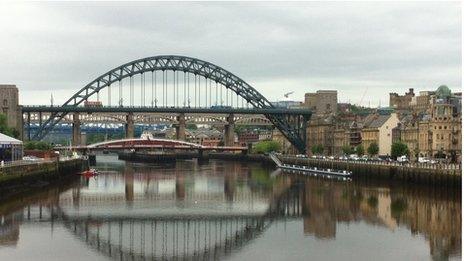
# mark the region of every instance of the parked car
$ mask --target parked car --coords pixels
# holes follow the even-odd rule
[[[419,163],[429,163],[430,161],[430,160],[424,157],[419,157],[418,160]]]
[[[24,156],[22,159],[26,161],[40,161],[44,159],[34,156]]]
[[[404,163],[409,162],[409,161],[406,155],[402,155],[404,156],[397,157],[397,161],[401,163]]]
[[[307,156],[303,154],[297,154],[296,157],[299,158],[307,158]]]

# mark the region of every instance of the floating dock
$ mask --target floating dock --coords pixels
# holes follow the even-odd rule
[[[312,167],[296,165],[288,164],[283,164],[278,157],[274,154],[270,154],[270,158],[276,163],[277,167],[281,169],[286,172],[292,172],[301,173],[305,175],[318,176],[334,177],[341,178],[344,180],[347,180],[351,178],[352,172],[344,170],[325,169],[321,169],[316,167]]]

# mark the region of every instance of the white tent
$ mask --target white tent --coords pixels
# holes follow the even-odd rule
[[[24,143],[21,141],[6,135],[2,133],[0,133],[0,144],[14,144],[16,145]]]
[[[1,133],[0,134],[0,161],[10,161],[21,160],[23,156],[23,142],[21,141]]]

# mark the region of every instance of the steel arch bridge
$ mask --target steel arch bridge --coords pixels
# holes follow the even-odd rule
[[[107,96],[105,105],[112,106],[112,97],[117,96],[117,109],[127,106],[134,107],[136,98],[140,98],[139,108],[151,107],[155,112],[157,107],[166,108],[206,108],[227,110],[242,107],[260,109],[276,109],[265,97],[250,85],[234,74],[214,64],[191,57],[171,55],[161,55],[136,60],[122,65],[107,72],[98,77],[81,89],[70,98],[59,108],[53,110],[48,118],[42,123],[32,139],[42,139],[71,111],[80,107],[93,98],[99,101],[105,89]],[[311,113],[297,115],[284,112],[280,113],[264,114],[269,121],[301,152],[306,151],[306,127]],[[129,95],[123,93],[123,86],[127,85],[125,80],[129,80]],[[151,100],[150,97],[150,79],[147,87],[146,74],[151,74]],[[141,92],[134,92],[135,88],[139,88]],[[140,79],[140,84],[136,85],[135,81]],[[168,75],[172,70],[172,78]],[[162,80],[161,85],[158,80]],[[195,84],[190,86],[190,82]],[[116,90],[112,86],[116,85]]]

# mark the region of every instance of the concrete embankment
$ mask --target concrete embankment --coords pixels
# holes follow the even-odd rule
[[[87,161],[82,159],[71,159],[73,160],[60,161],[36,162],[38,163],[7,166],[0,168],[0,198],[6,197],[34,188],[44,186],[52,182],[57,181],[69,176],[76,177],[75,173],[83,170],[87,168]]]
[[[461,186],[461,169],[452,167],[435,165],[436,166],[427,166],[400,164],[395,164],[371,162],[339,161],[337,160],[324,160],[279,156],[279,158],[283,163],[330,169],[348,170],[353,172],[353,176],[358,179],[375,179],[394,180],[411,183],[436,185],[457,186]]]

